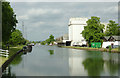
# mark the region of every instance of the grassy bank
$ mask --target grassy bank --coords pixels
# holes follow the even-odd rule
[[[9,52],[9,57],[10,57],[15,53],[23,48],[23,46],[26,46],[24,45],[17,45],[19,46],[10,47]]]
[[[18,51],[22,49],[23,47],[24,46],[26,45],[18,45],[19,46],[11,47],[9,49],[9,57],[0,57],[0,68],[2,64],[7,60],[14,54]]]
[[[96,51],[109,52],[109,49],[103,48],[97,48],[85,47],[80,47],[68,46],[61,46],[64,48],[69,48],[78,49],[85,50]],[[111,52],[113,52],[120,53],[120,49],[119,51],[117,47],[116,49],[112,49]]]
[[[0,68],[2,65],[8,58],[4,57],[0,57]]]

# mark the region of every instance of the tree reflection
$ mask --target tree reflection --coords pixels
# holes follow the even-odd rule
[[[114,57],[110,52],[109,57],[110,57],[109,60],[105,60],[105,63],[107,67],[110,74],[111,75],[113,76],[117,71],[118,73],[118,61],[115,59],[113,59]]]
[[[103,70],[104,62],[102,58],[88,58],[83,61],[84,68],[88,71],[88,75],[91,76],[100,76],[100,74]]]
[[[21,53],[15,57],[11,63],[13,65],[17,65],[21,63],[22,59],[22,57],[20,57],[24,54],[22,53]]]
[[[52,55],[54,54],[54,50],[48,50],[51,56]]]
[[[2,75],[2,78],[16,78],[16,75],[13,73],[11,73],[11,68],[12,67],[8,66],[8,69],[5,70]]]
[[[118,63],[114,62],[116,61],[108,60],[110,61],[106,61],[106,65],[109,71],[110,75],[114,76],[113,75],[118,71]]]
[[[11,63],[13,65],[17,65],[21,63],[22,59],[22,55],[25,54],[33,52],[32,51],[32,46],[28,46],[28,49],[27,50],[22,52],[15,57]]]

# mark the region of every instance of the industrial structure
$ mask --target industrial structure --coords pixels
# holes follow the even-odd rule
[[[69,33],[69,41],[71,41],[71,46],[77,46],[77,45],[81,46],[86,45],[86,41],[82,36],[82,34],[81,34],[84,29],[84,25],[85,27],[87,25],[86,20],[87,22],[88,18],[70,18],[68,26],[70,27],[68,27]]]

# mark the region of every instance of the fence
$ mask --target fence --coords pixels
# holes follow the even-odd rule
[[[8,57],[9,55],[9,51],[8,50],[4,50],[0,49],[0,56],[4,57]]]

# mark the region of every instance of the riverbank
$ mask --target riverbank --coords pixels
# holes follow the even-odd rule
[[[3,63],[7,60],[9,59],[5,57],[0,57],[0,67],[1,67]]]
[[[103,48],[97,48],[85,47],[80,47],[68,46],[60,46],[63,48],[70,48],[83,50],[95,51],[108,52],[109,52],[109,49]],[[120,50],[116,49],[112,49],[111,52],[116,53],[120,53]]]
[[[0,57],[0,68],[5,62],[6,61],[13,55],[18,51],[22,49],[23,47],[24,46],[26,45],[18,45],[19,46],[11,47],[10,46],[9,52],[9,56],[7,57]]]

